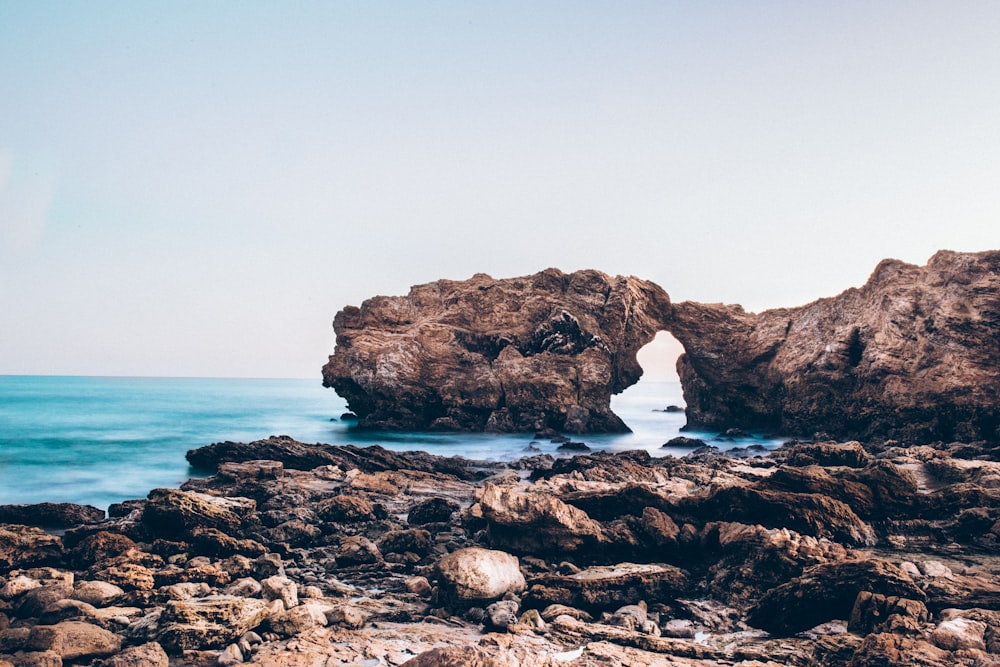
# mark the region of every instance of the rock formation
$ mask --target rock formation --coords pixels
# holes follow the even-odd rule
[[[363,426],[380,428],[522,432],[550,428],[574,433],[627,431],[627,427],[610,409],[610,396],[637,382],[642,372],[635,353],[653,338],[671,312],[669,298],[657,285],[634,278],[610,277],[594,270],[567,274],[550,269],[528,277],[496,281],[483,273],[461,282],[444,280],[414,287],[406,297],[376,297],[337,313],[334,323],[338,346],[323,370],[324,383],[346,399]]]
[[[444,281],[414,287],[406,297],[376,297],[336,314],[337,347],[323,371],[324,381],[346,399],[363,426],[408,429],[531,431],[547,428],[576,433],[625,430],[625,425],[609,410],[610,396],[632,385],[642,374],[635,355],[660,330],[670,331],[686,349],[678,362],[690,428],[723,430],[730,428],[812,436],[816,431],[847,439],[900,439],[905,441],[1000,440],[1000,251],[965,254],[942,250],[922,268],[891,259],[881,262],[865,285],[803,306],[749,313],[736,304],[671,303],[667,294],[653,283],[586,270],[568,275],[552,269],[524,278],[495,280],[481,273],[464,282]]]
[[[432,456],[400,457],[396,469],[385,469],[385,449],[328,446],[308,464],[309,446],[283,437],[209,448],[192,459],[215,461],[211,475],[122,504],[97,524],[89,521],[53,536],[25,524],[0,524],[0,667],[87,665],[91,667],[255,665],[285,667],[308,665],[475,665],[546,667],[772,665],[982,667],[1000,662],[1000,480],[995,453],[982,444],[858,449],[857,443],[788,444],[768,456],[729,458],[723,454],[656,458],[645,452],[599,453],[560,460],[539,456],[512,463],[473,462]],[[45,507],[27,507],[19,520],[46,523]],[[880,508],[887,494],[894,498],[891,513]]]
[[[770,310],[759,314],[745,313],[741,307],[687,302],[676,304],[665,327],[683,344],[686,352],[677,363],[687,405],[688,426],[699,428],[739,428],[811,435],[817,430],[845,438],[894,438],[912,442],[1000,439],[1000,251],[964,254],[941,250],[923,268],[891,259],[881,262],[865,285],[797,308]]]

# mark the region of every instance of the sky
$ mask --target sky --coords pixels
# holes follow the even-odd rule
[[[922,265],[938,249],[973,251],[1000,248],[1000,3],[991,1],[761,2],[578,2],[185,2],[0,0],[0,374],[316,377],[335,344],[331,321],[338,310],[378,294],[405,294],[411,285],[483,272],[502,279],[552,267],[640,276],[664,287],[674,300],[739,303],[750,310],[799,305],[864,283],[879,260],[889,256]],[[666,342],[644,355],[648,377],[669,377],[676,349]]]

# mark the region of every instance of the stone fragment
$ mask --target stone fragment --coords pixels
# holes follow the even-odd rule
[[[604,537],[601,526],[583,511],[552,496],[535,493],[525,493],[506,487],[486,483],[479,501],[479,505],[488,530],[491,544],[514,551],[533,554],[556,553],[562,554],[594,546],[602,541]]]
[[[339,564],[344,566],[363,565],[376,563],[382,561],[382,556],[377,546],[374,542],[363,536],[350,536],[342,539],[336,553],[336,559]]]
[[[270,626],[274,632],[289,637],[319,626],[324,626],[328,624],[325,607],[318,604],[303,604],[287,610],[269,619]]]
[[[459,504],[443,498],[433,497],[420,502],[413,506],[408,513],[407,520],[410,525],[418,525],[432,523],[441,523],[450,521],[452,514],[460,509]]]
[[[265,600],[269,601],[277,599],[281,601],[286,609],[290,609],[298,605],[298,592],[297,585],[291,579],[281,576],[272,576],[261,581],[262,592]]]
[[[73,598],[90,604],[96,607],[104,607],[120,599],[125,594],[123,589],[108,582],[100,581],[85,580],[75,583],[72,594]]]
[[[485,631],[490,632],[497,631],[502,632],[507,631],[508,627],[517,622],[517,614],[519,606],[517,602],[513,600],[501,600],[491,604],[486,607],[483,621]]]

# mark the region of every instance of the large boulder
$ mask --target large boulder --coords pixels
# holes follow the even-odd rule
[[[228,535],[241,535],[244,523],[256,509],[256,503],[251,499],[235,497],[220,497],[192,491],[183,491],[175,489],[160,488],[150,491],[142,517],[142,521],[155,536],[170,539],[193,539],[195,530],[202,528],[214,528]]]
[[[116,653],[121,647],[121,637],[95,625],[77,621],[66,621],[53,625],[38,625],[32,628],[27,643],[30,649],[36,651],[51,651],[58,654],[64,661],[105,656]]]
[[[463,603],[474,603],[497,599],[508,593],[519,593],[525,589],[526,582],[516,557],[502,551],[470,547],[452,552],[441,559],[437,565],[440,592],[443,598]]]
[[[406,297],[371,297],[359,307],[347,306],[333,319],[338,345],[323,370],[324,384],[345,398],[362,426],[383,428],[526,432],[547,428],[576,433],[627,431],[626,425],[610,410],[610,397],[635,383],[642,373],[635,354],[654,337],[669,316],[671,306],[668,295],[657,285],[631,277],[611,277],[595,270],[567,274],[551,268],[529,277],[497,280],[480,273],[465,281],[443,280],[413,287]]]

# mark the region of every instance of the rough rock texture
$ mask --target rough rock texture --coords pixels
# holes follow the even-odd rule
[[[635,355],[660,330],[670,331],[686,348],[678,363],[690,428],[768,431],[810,436],[820,431],[838,438],[963,441],[1000,438],[1000,250],[972,254],[940,251],[923,268],[891,259],[881,262],[865,285],[803,306],[749,313],[739,306],[690,302],[672,304],[665,291],[650,282],[586,271],[566,275],[553,268],[528,277],[495,280],[481,273],[464,282],[444,280],[414,287],[406,297],[376,297],[337,313],[334,323],[338,346],[323,370],[324,383],[344,397],[365,427],[407,429],[531,431],[547,428],[576,433],[626,430],[626,426],[609,410],[610,397],[636,382],[642,373]]]
[[[740,306],[688,302],[676,304],[666,327],[686,348],[677,365],[686,398],[688,425],[699,428],[744,428],[808,434],[818,431],[854,438],[890,437],[910,441],[998,439],[1000,419],[1000,309],[1000,251],[964,254],[941,250],[923,268],[891,259],[881,262],[865,285],[800,307],[746,314]]]
[[[349,306],[335,315],[336,350],[323,370],[324,383],[346,399],[362,426],[385,428],[526,432],[549,428],[576,433],[625,431],[627,426],[610,410],[610,396],[637,382],[642,372],[635,355],[669,319],[671,305],[667,294],[657,285],[631,277],[611,277],[593,270],[567,274],[550,269],[528,277],[496,280],[482,273],[460,282],[445,280],[413,287],[406,297],[376,297],[365,301],[360,308]]]

